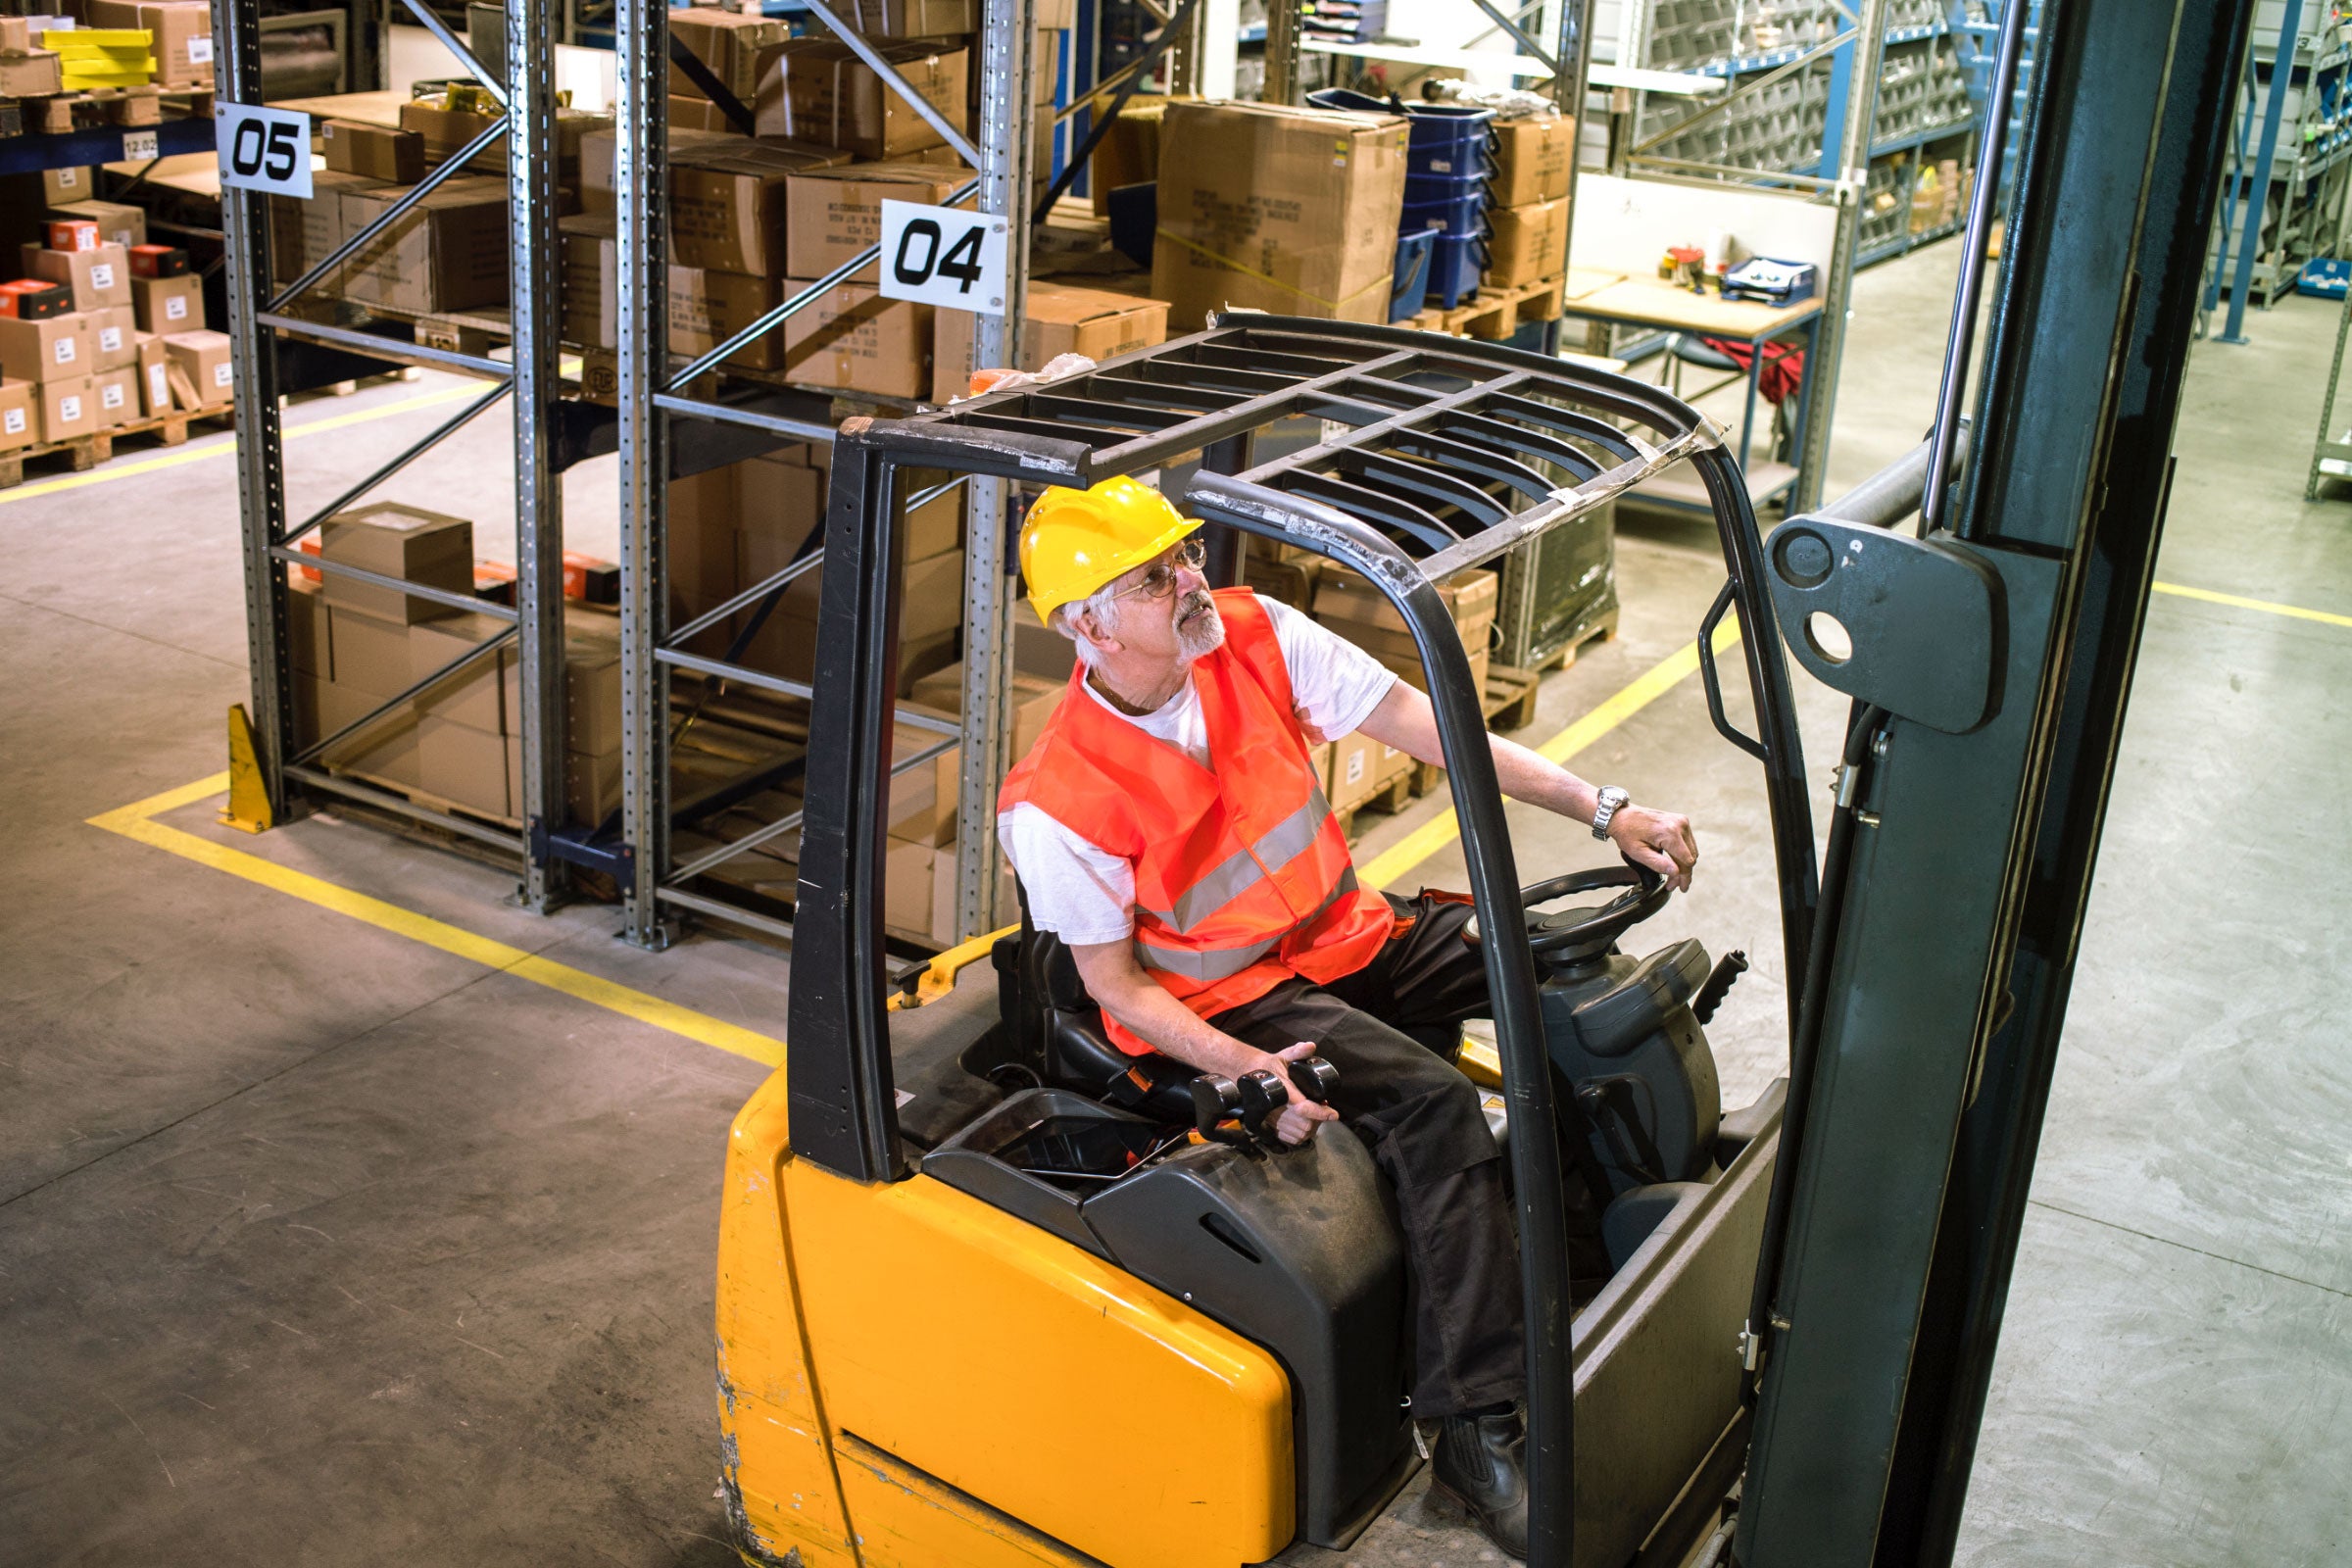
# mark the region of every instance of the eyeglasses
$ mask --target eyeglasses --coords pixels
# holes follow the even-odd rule
[[[1179,570],[1200,571],[1205,564],[1205,547],[1196,536],[1181,542],[1165,557],[1152,565],[1136,585],[1112,595],[1114,600],[1132,595],[1141,595],[1155,601],[1170,598],[1177,590]]]

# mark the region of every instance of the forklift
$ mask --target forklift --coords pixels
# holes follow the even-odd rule
[[[1951,1560],[2151,576],[2206,230],[2249,0],[2050,0],[2044,7],[1975,420],[1960,420],[1991,199],[1973,213],[1937,426],[1921,448],[1838,502],[1761,530],[1740,471],[1704,416],[1656,386],[1506,347],[1371,325],[1240,314],[1064,379],[839,431],[829,501],[785,1060],[731,1127],[720,1222],[716,1348],[723,1485],[741,1557],[758,1566],[1179,1568],[1330,1564],[1400,1502],[1416,1471],[1401,1246],[1384,1181],[1352,1138],[1278,1147],[1264,1091],[1112,1050],[1064,954],[1025,924],[950,950],[899,982],[882,931],[881,884],[897,674],[897,536],[909,495],[942,471],[1042,487],[1146,472],[1213,532],[1274,540],[1347,564],[1380,589],[1412,633],[1438,720],[1492,995],[1494,1047],[1459,1064],[1495,1088],[1527,1298],[1529,1562],[1541,1568],[1840,1568]],[[1642,954],[1635,931],[1669,896],[1634,867],[1555,868],[1522,889],[1464,652],[1435,587],[1687,462],[1709,495],[1728,575],[1697,640],[1710,715],[1764,775],[1789,989],[1788,1072],[1753,1104],[1723,1107],[1703,1025],[1738,971],[1688,940]],[[1854,700],[1819,860],[1788,661]],[[1711,634],[1736,610],[1753,733],[1733,722]],[[1606,1276],[1571,1277],[1570,1210],[1598,1214]],[[1468,1525],[1416,1544],[1423,1561],[1488,1561]],[[1302,448],[1267,436],[1301,417],[1321,434]]]

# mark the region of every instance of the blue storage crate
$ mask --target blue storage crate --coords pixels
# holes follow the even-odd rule
[[[1493,170],[1492,150],[1495,143],[1491,110],[1448,105],[1407,104],[1394,97],[1385,100],[1347,89],[1334,88],[1308,94],[1308,104],[1317,108],[1402,115],[1409,121],[1407,173],[1456,177],[1489,173]]]
[[[1486,197],[1489,192],[1489,174],[1483,171],[1463,175],[1422,174],[1407,173],[1402,201],[1408,206],[1456,201],[1466,196]]]
[[[1434,243],[1426,298],[1448,310],[1475,294],[1491,262],[1485,233],[1461,235],[1439,234]]]
[[[1488,194],[1483,181],[1469,181],[1469,194],[1434,202],[1406,202],[1401,209],[1400,232],[1409,233],[1436,229],[1450,236],[1477,235],[1485,229]]]
[[[2352,282],[2352,261],[2325,258],[2315,258],[2305,264],[2298,273],[2294,286],[2298,294],[2343,300]]]
[[[1388,320],[1393,323],[1408,319],[1422,308],[1427,292],[1431,262],[1439,235],[1435,231],[1425,230],[1417,233],[1400,234],[1396,249]]]

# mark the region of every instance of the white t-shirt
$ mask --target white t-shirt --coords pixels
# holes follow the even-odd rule
[[[1032,804],[1022,802],[998,817],[999,842],[1020,877],[1035,927],[1057,933],[1066,944],[1083,945],[1126,940],[1134,931],[1133,864],[1095,847]],[[1292,608],[1259,595],[1258,603],[1271,619],[1304,725],[1333,739],[1354,731],[1386,696],[1397,677],[1371,656]],[[1086,694],[1109,712],[1179,749],[1204,767],[1211,763],[1204,712],[1195,685],[1189,679],[1177,695],[1155,711],[1139,716],[1121,712],[1086,682]]]

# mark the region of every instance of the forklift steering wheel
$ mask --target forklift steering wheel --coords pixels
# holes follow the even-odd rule
[[[1521,893],[1530,951],[1538,956],[1578,949],[1596,951],[1604,949],[1630,928],[1656,913],[1672,896],[1664,875],[1627,860],[1618,865],[1572,872],[1527,886]],[[1597,907],[1584,906],[1541,916],[1536,907],[1571,895],[1621,887],[1627,891]],[[1474,917],[1464,932],[1473,944],[1480,940],[1479,924]]]

